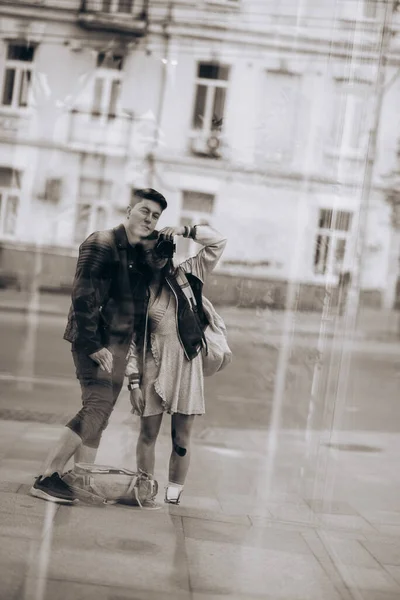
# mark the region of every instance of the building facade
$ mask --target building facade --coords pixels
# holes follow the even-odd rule
[[[368,138],[376,110],[373,93],[380,61],[380,46],[385,3],[369,0],[277,3],[272,0],[178,0],[168,3],[158,0],[44,0],[39,3],[18,1],[0,3],[0,269],[18,269],[25,284],[35,272],[33,249],[41,248],[40,281],[44,289],[70,285],[78,244],[93,230],[113,226],[122,220],[133,188],[151,185],[165,194],[170,206],[159,225],[211,222],[230,237],[223,261],[210,284],[213,297],[232,304],[284,306],[288,281],[299,283],[299,309],[320,308],[326,289],[335,289],[341,276],[353,269],[360,203],[365,175]],[[396,167],[400,114],[397,109],[400,90],[398,40],[394,34],[386,69],[387,87],[383,101],[363,257],[362,284],[364,302],[388,308],[395,304],[400,248],[392,224],[392,208],[387,199],[387,177]],[[180,258],[196,249],[186,240],[177,245]],[[395,34],[399,22],[396,14],[390,24]]]

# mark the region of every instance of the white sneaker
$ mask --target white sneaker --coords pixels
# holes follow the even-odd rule
[[[164,502],[166,503],[178,505],[180,504],[180,498],[183,491],[183,486],[173,485],[168,485],[165,489],[165,495]]]

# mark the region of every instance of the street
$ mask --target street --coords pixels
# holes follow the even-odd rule
[[[4,542],[0,549],[1,587],[0,600],[106,600],[114,598],[205,600],[221,598],[284,600],[398,600],[400,589],[398,537],[400,526],[398,503],[399,404],[397,400],[398,368],[396,345],[358,344],[353,352],[348,385],[343,387],[347,356],[342,357],[340,344],[328,338],[321,354],[316,350],[317,336],[295,335],[288,357],[278,432],[270,428],[282,347],[282,335],[265,333],[260,321],[247,330],[241,314],[230,320],[229,339],[235,361],[223,372],[206,380],[206,416],[196,420],[192,447],[193,455],[182,504],[174,508],[162,503],[170,446],[170,419],[165,419],[157,445],[155,474],[162,508],[155,514],[117,505],[103,508],[89,506],[59,507],[28,496],[29,489],[50,447],[58,439],[63,425],[80,407],[80,395],[68,344],[62,339],[65,317],[40,314],[28,318],[24,311],[0,311],[1,346],[0,351],[0,525]],[[97,462],[135,469],[135,448],[139,422],[129,414],[129,398],[126,389],[121,395],[97,454]],[[336,431],[323,432],[332,419],[331,407],[334,402],[343,407],[342,420],[336,418]],[[346,397],[337,399],[337,390]]]
[[[68,343],[62,339],[65,323],[65,317],[39,314],[36,323],[21,313],[0,312],[0,325],[4,342],[0,348],[0,417],[62,423],[77,410],[80,404],[80,395]],[[196,425],[199,429],[211,427],[254,429],[264,430],[269,427],[279,352],[279,338],[250,334],[230,327],[229,338],[234,357],[232,365],[217,376],[206,379],[207,415]],[[365,353],[360,344],[353,352],[348,384],[345,390],[345,398],[340,399],[344,409],[340,429],[368,431],[397,432],[400,426],[400,404],[398,400],[399,362],[395,351],[384,353],[379,345]],[[345,377],[345,368],[339,364],[341,348],[328,341],[320,360],[320,384],[315,388],[312,417],[310,421],[311,388],[318,358],[316,349],[317,337],[294,339],[285,375],[285,392],[283,397],[281,426],[285,429],[305,429],[307,425],[313,429],[323,428],[323,413],[332,402],[338,388],[338,377]]]

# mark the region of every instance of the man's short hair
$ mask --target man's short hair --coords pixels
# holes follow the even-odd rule
[[[162,211],[166,209],[168,205],[166,199],[162,194],[151,188],[144,188],[142,189],[133,189],[132,191],[130,204],[131,208],[144,199],[153,201],[157,203],[161,206]]]

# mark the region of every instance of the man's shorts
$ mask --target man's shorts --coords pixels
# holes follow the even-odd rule
[[[72,354],[76,369],[76,375],[80,383],[82,392],[82,409],[66,425],[80,437],[85,445],[94,448],[99,446],[102,433],[107,426],[111,414],[122,388],[125,373],[127,348],[125,346],[111,349],[113,356],[113,369],[111,374],[102,370],[98,364],[85,353],[72,347]]]

